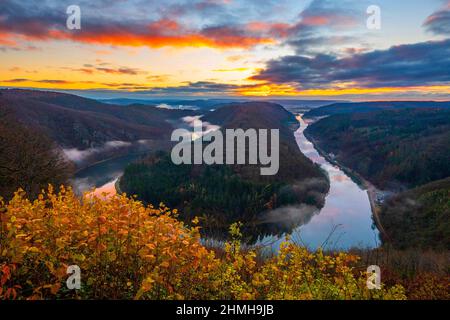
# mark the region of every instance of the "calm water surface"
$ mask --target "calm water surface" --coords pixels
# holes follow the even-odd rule
[[[357,247],[370,248],[378,246],[378,232],[376,228],[373,224],[371,208],[367,191],[354,182],[351,178],[336,166],[330,163],[318,153],[311,142],[305,137],[304,132],[308,125],[300,116],[298,116],[301,126],[295,133],[295,138],[299,147],[304,154],[313,161],[321,166],[327,173],[330,179],[330,190],[323,208],[314,214],[308,222],[296,228],[292,234],[292,241],[301,243],[312,249],[322,246],[329,249],[348,249],[352,247]],[[269,236],[259,240],[261,244],[277,248],[285,238]]]
[[[299,115],[301,126],[295,133],[295,138],[300,149],[310,159],[321,166],[328,173],[330,180],[330,190],[323,208],[304,220],[304,224],[295,228],[291,239],[312,249],[322,246],[328,249],[347,249],[353,247],[376,247],[378,243],[378,232],[373,225],[371,209],[367,192],[336,166],[330,163],[317,152],[312,143],[307,140],[303,133],[308,125]],[[78,193],[95,189],[95,194],[99,195],[103,192],[115,194],[114,184],[121,175],[128,164],[143,156],[141,155],[129,155],[122,157],[105,161],[78,172],[72,183]],[[272,249],[277,249],[281,242],[285,240],[285,236],[267,236],[262,238],[256,243]]]
[[[112,195],[116,193],[114,185],[117,180],[123,173],[127,165],[144,156],[141,154],[132,154],[108,160],[95,164],[85,169],[78,171],[72,181],[72,185],[78,194],[95,189],[94,194],[99,195],[106,192]]]

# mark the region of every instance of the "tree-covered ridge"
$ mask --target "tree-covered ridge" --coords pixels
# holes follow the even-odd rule
[[[338,114],[358,113],[362,113],[380,111],[398,110],[407,109],[417,109],[440,108],[450,109],[450,101],[444,101],[440,102],[434,101],[373,101],[371,102],[340,102],[331,104],[310,110],[305,114],[305,118],[311,118],[320,117]]]
[[[226,105],[206,115],[204,121],[218,121],[221,126],[221,130],[239,128],[264,128],[280,130],[279,171],[275,176],[260,176],[260,165],[174,165],[169,156],[162,154],[154,155],[139,163],[130,165],[120,180],[120,189],[128,194],[135,194],[140,199],[148,203],[158,204],[160,200],[181,211],[180,217],[189,221],[195,215],[202,217],[202,226],[205,231],[214,231],[214,237],[222,238],[231,222],[242,221],[245,241],[253,242],[259,235],[274,234],[288,231],[295,226],[290,224],[289,229],[279,228],[275,230],[265,222],[265,214],[270,210],[284,206],[302,204],[308,207],[309,216],[313,214],[315,210],[322,207],[329,185],[325,175],[320,169],[301,153],[294,139],[292,129],[299,126],[293,115],[277,104],[263,103],[258,102]]]
[[[58,185],[67,183],[73,171],[72,165],[63,158],[56,144],[43,132],[35,128],[30,128],[17,121],[12,110],[0,105],[0,196],[6,199],[10,199],[18,188],[25,190],[31,198],[35,197],[50,183]]]
[[[300,189],[285,182],[275,181],[269,183],[256,180],[246,179],[235,173],[232,166],[222,165],[207,166],[183,165],[175,165],[168,155],[159,155],[147,159],[139,163],[129,165],[120,181],[120,189],[136,196],[147,203],[156,204],[163,202],[181,212],[180,217],[187,222],[198,216],[203,230],[211,237],[222,239],[226,236],[229,224],[239,221],[244,222],[243,229],[245,242],[254,242],[260,235],[271,234],[279,234],[290,231],[292,227],[288,228],[275,228],[263,223],[264,213],[282,206],[293,205],[301,203],[318,208],[323,206],[324,196],[328,188],[326,180],[304,180],[305,188]]]
[[[173,122],[184,116],[195,115],[195,111],[185,110],[172,110],[146,105],[132,105],[126,106],[112,105],[70,94],[46,91],[14,89],[0,89],[0,109],[9,108],[15,121],[33,129],[42,132],[62,149],[77,149],[81,151],[88,151],[84,157],[75,161],[78,167],[84,167],[95,162],[132,152],[140,152],[157,148],[168,148],[171,133],[174,129]],[[102,147],[111,142],[119,142],[121,146],[109,149]],[[89,149],[96,149],[93,153],[89,153]]]
[[[305,133],[315,141],[320,148],[335,155],[337,160],[356,171],[381,188],[396,188],[400,186],[412,187],[450,176],[450,167],[448,163],[450,156],[450,111],[439,109],[415,109],[413,110],[403,110],[334,115],[321,120],[310,125]]]
[[[220,130],[224,133],[226,129],[278,129],[280,134],[279,149],[279,157],[280,161],[278,173],[274,176],[261,176],[259,172],[259,166],[251,165],[233,165],[233,170],[241,176],[248,179],[263,182],[270,183],[274,181],[281,181],[291,183],[295,181],[300,181],[304,179],[326,179],[319,166],[315,164],[301,152],[295,140],[293,133],[299,127],[299,123],[293,114],[289,112],[282,106],[278,104],[265,102],[246,102],[244,103],[235,103],[225,104],[216,110],[205,115],[202,120],[222,126]]]
[[[427,249],[431,248],[443,250],[450,250],[450,178],[442,179],[402,193],[388,200],[382,208],[380,215],[386,233],[384,241],[388,242],[401,249],[411,247]]]

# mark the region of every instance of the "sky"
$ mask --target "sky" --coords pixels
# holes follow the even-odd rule
[[[163,1],[141,0],[99,0],[95,1],[55,0],[0,0],[0,86],[57,90],[95,97],[129,97],[142,98],[177,97],[278,97],[297,99],[384,100],[450,100],[450,0],[339,0],[167,0]],[[73,4],[80,8],[80,29],[67,28],[67,8]],[[374,16],[366,11],[373,4],[380,9],[380,28],[369,28],[366,21]]]

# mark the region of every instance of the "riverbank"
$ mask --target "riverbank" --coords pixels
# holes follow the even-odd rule
[[[379,247],[379,231],[375,226],[370,202],[366,190],[355,182],[357,180],[323,157],[310,141],[305,137],[304,130],[309,126],[300,115],[296,115],[301,127],[294,133],[296,142],[302,153],[314,163],[327,173],[330,183],[329,191],[326,197],[324,206],[316,211],[311,215],[307,215],[303,207],[293,207],[278,211],[278,214],[302,217],[303,221],[295,227],[290,237],[291,241],[299,243],[313,250],[320,248],[327,250],[349,250],[353,248],[373,249]],[[274,249],[278,249],[281,242],[285,240],[284,236],[268,236],[259,241],[263,243],[271,243]]]
[[[382,193],[372,183],[350,168],[347,167],[338,161],[333,157],[322,149],[319,146],[316,140],[310,135],[305,132],[303,132],[306,138],[312,143],[314,147],[322,157],[332,164],[338,167],[350,177],[360,186],[367,191],[368,196],[371,208],[373,221],[380,232],[387,237],[388,237],[387,233],[383,227],[379,214],[380,210],[380,206],[376,203],[377,195],[378,193]]]
[[[137,152],[133,152],[125,154],[120,154],[110,157],[97,161],[94,162],[78,168],[75,170],[74,175],[76,175],[83,171],[104,163],[115,160],[123,158],[129,156],[143,156],[148,154],[152,152],[152,150],[147,150],[145,151]]]
[[[375,191],[369,190],[369,184],[364,189],[362,181],[352,172],[338,165],[321,150],[317,150],[313,143],[303,135],[303,131],[307,126],[300,117],[299,121],[301,126],[294,132],[295,140],[301,152],[326,174],[330,187],[326,196],[324,206],[316,210],[312,208],[303,206],[290,206],[282,208],[271,213],[272,224],[266,226],[271,230],[279,229],[292,228],[293,241],[305,244],[313,250],[319,247],[325,247],[330,250],[347,250],[351,248],[376,248],[379,244],[379,232],[374,226],[382,226],[374,215],[372,208],[376,208],[375,200]],[[104,162],[79,176],[79,183],[89,187],[95,186],[102,192],[106,192],[111,195],[124,193],[120,185],[125,167],[134,160],[129,158],[118,161]],[[259,243],[269,244],[274,250],[278,250],[280,245],[285,239],[284,235],[268,235],[264,232],[260,233],[255,231],[254,235],[260,235]],[[291,170],[302,170],[302,168],[293,166]],[[367,192],[371,192],[368,198]]]
[[[120,180],[122,176],[121,174],[117,179],[114,185],[114,187],[116,194],[120,194],[119,195],[123,193],[121,189],[120,188]]]

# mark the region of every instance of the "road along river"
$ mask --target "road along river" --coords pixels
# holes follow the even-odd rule
[[[336,165],[331,163],[321,156],[312,143],[305,137],[304,132],[309,123],[297,116],[301,126],[295,133],[295,139],[302,153],[314,162],[320,165],[322,169],[326,171],[330,180],[330,189],[325,201],[324,207],[313,215],[306,223],[298,227],[293,231],[291,239],[312,249],[316,249],[321,246],[327,249],[348,249],[353,247],[368,248],[378,247],[379,243],[378,231],[373,222],[371,204],[366,187],[359,185],[348,175]],[[260,240],[259,243],[276,249],[285,238],[269,236]]]

